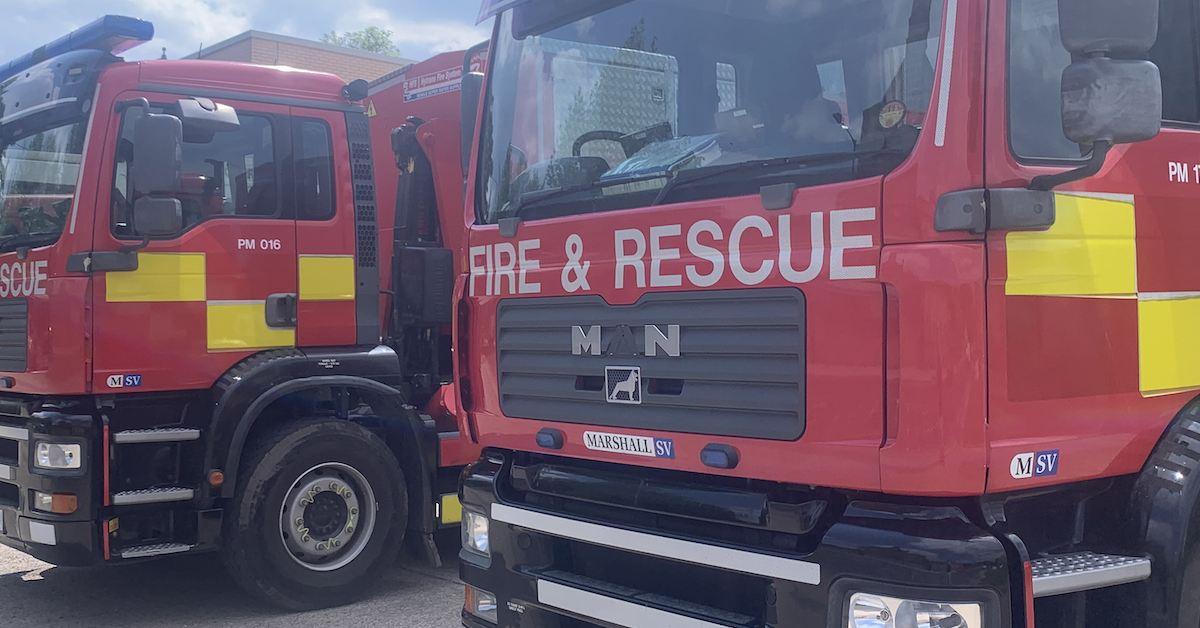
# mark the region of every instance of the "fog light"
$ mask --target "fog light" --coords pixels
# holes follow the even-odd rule
[[[462,532],[462,544],[467,550],[486,556],[490,556],[489,527],[489,521],[487,517],[479,513],[464,509],[461,526]]]
[[[933,602],[859,593],[851,597],[847,628],[982,628],[982,605],[977,603],[943,602]]]
[[[76,495],[68,493],[45,493],[38,491],[33,491],[33,509],[42,512],[57,514],[69,514],[73,513],[77,510],[78,504]]]
[[[80,469],[82,464],[81,445],[43,442],[37,442],[34,463],[36,467],[44,469],[63,470]]]
[[[476,617],[492,623],[498,623],[497,606],[497,601],[495,595],[466,584],[464,593],[465,607],[466,612]]]

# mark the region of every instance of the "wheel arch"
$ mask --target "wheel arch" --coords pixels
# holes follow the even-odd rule
[[[385,346],[371,349],[358,348],[307,352],[289,350],[257,354],[240,363],[223,376],[214,389],[214,407],[205,459],[206,469],[223,471],[224,481],[215,497],[232,498],[235,493],[244,451],[265,410],[275,403],[292,395],[326,389],[346,389],[360,392],[385,431],[385,441],[396,456],[406,477],[409,499],[409,528],[433,519],[433,496],[438,458],[438,439],[435,426],[410,405],[398,386],[401,380],[399,361],[394,351]]]
[[[1153,566],[1151,576],[1144,584],[1145,620],[1153,625],[1177,625],[1178,597],[1183,591],[1188,549],[1200,540],[1200,456],[1200,396],[1193,398],[1178,412],[1156,444],[1136,480],[1132,492],[1134,534],[1140,549],[1151,555]]]

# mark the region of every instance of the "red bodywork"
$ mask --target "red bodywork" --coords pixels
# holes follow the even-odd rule
[[[469,357],[459,363],[472,394],[464,401],[473,424],[487,446],[539,452],[534,435],[545,427],[562,430],[566,446],[553,454],[693,472],[906,495],[969,496],[1136,473],[1172,418],[1196,395],[1193,389],[1152,396],[1139,389],[1138,301],[1135,294],[1120,298],[1026,297],[1007,293],[1006,233],[973,236],[961,231],[940,233],[933,228],[937,200],[949,192],[987,187],[1024,187],[1033,176],[1056,170],[1018,162],[1007,149],[1005,2],[962,0],[950,3],[939,53],[934,93],[918,145],[905,163],[885,177],[799,189],[785,212],[764,211],[758,195],[524,222],[514,238],[503,237],[495,224],[470,228],[464,313]],[[502,299],[598,294],[610,304],[631,304],[649,292],[798,286],[808,303],[807,430],[798,441],[785,442],[538,421],[505,416],[499,407],[496,334],[497,306]],[[1179,158],[1195,130],[1167,129],[1156,140],[1117,149],[1100,175],[1068,186],[1068,191],[1133,195],[1136,199],[1139,291],[1197,291],[1200,275],[1191,268],[1200,221],[1188,210],[1198,194],[1184,185],[1165,188],[1166,161]],[[594,430],[674,439],[675,459],[634,457],[585,449],[583,432]],[[617,271],[617,253],[624,230],[637,230],[648,243],[659,233],[660,257],[643,256],[642,272],[661,279],[639,284],[636,270]],[[712,261],[690,254],[686,234],[699,221],[713,221],[700,242],[718,250],[725,266],[719,282],[698,285],[687,273],[714,273]],[[1051,450],[1061,453],[1057,475],[1019,479],[1009,472],[1014,455]],[[701,463],[700,450],[713,441],[734,446],[741,455],[736,470],[717,470]],[[516,278],[496,252],[524,246],[532,263],[518,267]],[[731,274],[730,236],[740,222],[740,261],[749,279]],[[577,292],[568,273],[581,262],[589,262],[588,286]],[[788,280],[779,269],[789,260],[794,272],[821,263],[817,276]],[[790,216],[790,257],[780,249],[783,216]],[[839,266],[829,242],[844,237]],[[466,189],[473,193],[479,174],[473,164]],[[835,268],[867,269],[834,279]],[[584,255],[571,254],[572,237],[577,236]],[[817,222],[822,241],[816,247],[810,226]],[[832,232],[835,215],[842,232]]]

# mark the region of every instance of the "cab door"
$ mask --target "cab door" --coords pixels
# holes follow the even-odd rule
[[[1165,0],[1161,5],[1159,38],[1149,55],[1163,75],[1164,119],[1162,132],[1153,140],[1114,147],[1099,174],[1056,188],[1053,224],[1039,231],[991,231],[988,236],[989,431],[992,463],[988,490],[999,491],[1137,472],[1167,423],[1200,388],[1200,367],[1194,356],[1200,337],[1200,271],[1194,256],[1200,248],[1200,166],[1200,104],[1197,61],[1197,0]],[[994,39],[989,50],[989,93],[1006,93],[1008,97],[990,99],[988,187],[1022,187],[1035,176],[1081,166],[1087,159],[1062,133],[1059,77],[1071,60],[1059,37],[1056,0],[1014,0],[991,4],[991,32],[1009,34]]]
[[[98,210],[91,270],[96,278],[93,302],[95,321],[93,391],[126,392],[207,388],[235,362],[257,351],[296,345],[296,308],[298,288],[294,218],[288,205],[286,159],[290,153],[289,108],[259,103],[216,100],[237,110],[239,123],[236,129],[214,131],[183,124],[182,171],[178,189],[162,197],[178,202],[182,220],[177,234],[148,237],[138,232],[133,219],[141,194],[134,189],[132,171],[137,150],[152,150],[138,145],[136,120],[147,113],[141,106],[128,106],[107,136],[114,139],[106,149],[112,160],[107,212]],[[146,97],[151,112],[178,115],[180,96],[149,93],[128,93],[128,99]]]
[[[356,322],[361,315],[367,324],[371,313],[378,311],[378,276],[367,276],[378,260],[361,258],[362,266],[356,263],[356,224],[360,186],[373,186],[369,139],[365,135],[366,119],[362,114],[316,109],[292,108],[293,203],[296,219],[295,239],[298,258],[298,345],[308,347],[351,346],[360,343]],[[366,325],[361,345],[379,342],[378,326]],[[349,118],[361,124],[363,133],[351,139],[346,133]],[[352,168],[352,143],[362,148],[353,152],[356,165],[366,163],[365,167]],[[357,310],[359,300],[364,301],[364,310]],[[367,230],[375,229],[369,222],[363,222]]]

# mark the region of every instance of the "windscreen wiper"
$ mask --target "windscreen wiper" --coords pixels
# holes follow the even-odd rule
[[[666,184],[659,192],[651,206],[663,205],[674,191],[702,181],[706,181],[732,173],[745,172],[752,172],[756,175],[766,172],[777,174],[805,168],[860,160],[864,158],[890,154],[901,155],[903,151],[891,149],[855,152],[851,151],[826,153],[755,160],[732,164],[712,166],[689,171],[677,171],[670,175]]]
[[[509,218],[519,218],[524,211],[533,207],[544,204],[550,201],[584,192],[598,190],[620,185],[631,184],[660,179],[669,179],[672,175],[666,170],[636,175],[606,179],[601,178],[584,184],[554,188],[549,188],[521,193],[510,205],[504,217]]]
[[[34,232],[36,233],[16,234],[0,237],[0,250],[12,250],[17,248],[48,244],[51,243],[59,237],[59,233],[55,232]]]

